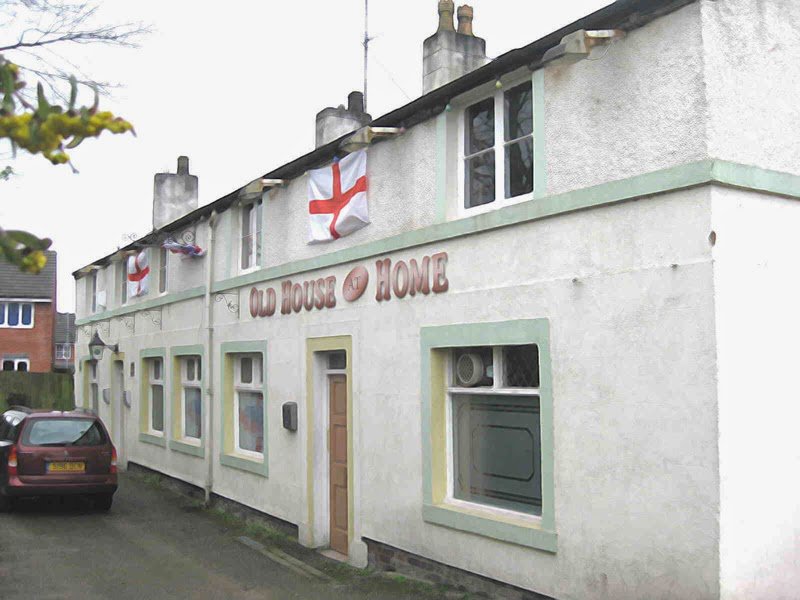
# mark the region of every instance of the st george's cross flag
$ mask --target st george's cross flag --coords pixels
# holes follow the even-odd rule
[[[146,295],[149,290],[149,276],[150,270],[146,250],[127,258],[127,276],[128,296],[129,298]]]
[[[364,227],[370,223],[368,214],[366,166],[367,162],[366,149],[350,154],[328,167],[309,171],[309,244],[331,241],[350,234]]]

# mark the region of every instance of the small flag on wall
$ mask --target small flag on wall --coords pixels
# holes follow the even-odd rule
[[[134,297],[146,295],[149,289],[149,276],[150,270],[146,250],[127,258],[127,273],[128,297]]]
[[[329,167],[309,171],[309,244],[331,241],[350,234],[369,224],[367,197],[366,149],[348,155]]]
[[[180,254],[184,257],[201,257],[205,255],[205,251],[198,246],[193,244],[182,244],[172,239],[168,239],[162,243],[162,247],[169,250],[171,253]]]

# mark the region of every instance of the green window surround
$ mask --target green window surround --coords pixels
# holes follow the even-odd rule
[[[508,542],[552,552],[556,552],[557,540],[555,525],[553,456],[553,411],[549,332],[549,322],[546,318],[484,323],[460,324],[421,328],[421,375],[423,470],[423,518],[426,522]],[[539,397],[541,440],[541,517],[536,517],[467,502],[453,501],[448,495],[448,455],[447,448],[448,430],[447,357],[452,348],[476,346],[495,346],[533,344],[538,345],[540,374]]]
[[[222,450],[220,456],[220,464],[232,468],[262,476],[268,478],[268,422],[267,365],[267,341],[241,341],[239,342],[226,342],[221,344],[220,355],[221,374],[220,379],[222,392],[221,421],[221,430]],[[234,362],[236,354],[256,354],[261,356],[263,377],[261,391],[263,399],[263,457],[259,459],[237,453],[234,438],[234,419],[238,417],[234,413]]]
[[[181,367],[181,358],[192,356],[199,356],[201,368],[201,379],[200,383],[201,395],[201,425],[205,424],[204,413],[206,406],[203,400],[206,383],[205,349],[203,345],[186,345],[170,347],[171,367],[171,412],[172,416],[171,423],[171,438],[168,444],[171,450],[201,458],[205,457],[205,432],[201,432],[200,443],[196,445],[182,440],[181,421],[181,416],[184,409],[183,402],[183,393]]]

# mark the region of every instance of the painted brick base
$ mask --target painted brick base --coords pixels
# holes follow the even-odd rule
[[[298,527],[292,523],[254,509],[235,501],[212,492],[211,497],[211,506],[222,510],[227,513],[234,515],[246,522],[254,522],[268,526],[296,539],[298,535]],[[154,474],[160,477],[162,485],[176,492],[189,497],[202,500],[205,496],[204,489],[197,486],[142,465],[129,461],[127,467],[128,472],[143,474]]]
[[[420,578],[434,583],[447,585],[482,597],[506,600],[556,600],[551,597],[540,594],[485,577],[420,556],[368,538],[362,538],[368,547],[368,557],[369,567],[377,570],[394,571],[398,573]]]

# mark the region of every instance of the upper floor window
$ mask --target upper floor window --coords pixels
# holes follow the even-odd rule
[[[168,263],[168,250],[165,248],[160,248],[159,255],[159,293],[165,293],[167,289]]]
[[[263,205],[261,199],[251,204],[241,206],[241,270],[253,268],[260,264],[262,248],[261,245],[262,221]]]
[[[29,359],[25,358],[7,358],[2,360],[2,371],[19,371],[24,372],[29,371],[30,365]]]
[[[9,302],[2,302],[0,305],[0,328],[32,328],[34,325],[34,305],[31,303]]]
[[[127,301],[128,281],[128,276],[127,259],[122,261],[119,265],[119,270],[120,274],[119,276],[120,294],[120,304],[124,305]]]
[[[531,82],[526,82],[504,91],[500,90],[492,96],[467,107],[464,112],[464,137],[463,156],[464,186],[464,208],[469,209],[488,204],[500,199],[512,199],[531,193],[534,187],[533,174],[533,92]]]
[[[93,271],[89,276],[89,296],[90,312],[93,313],[97,312],[97,272]]]

